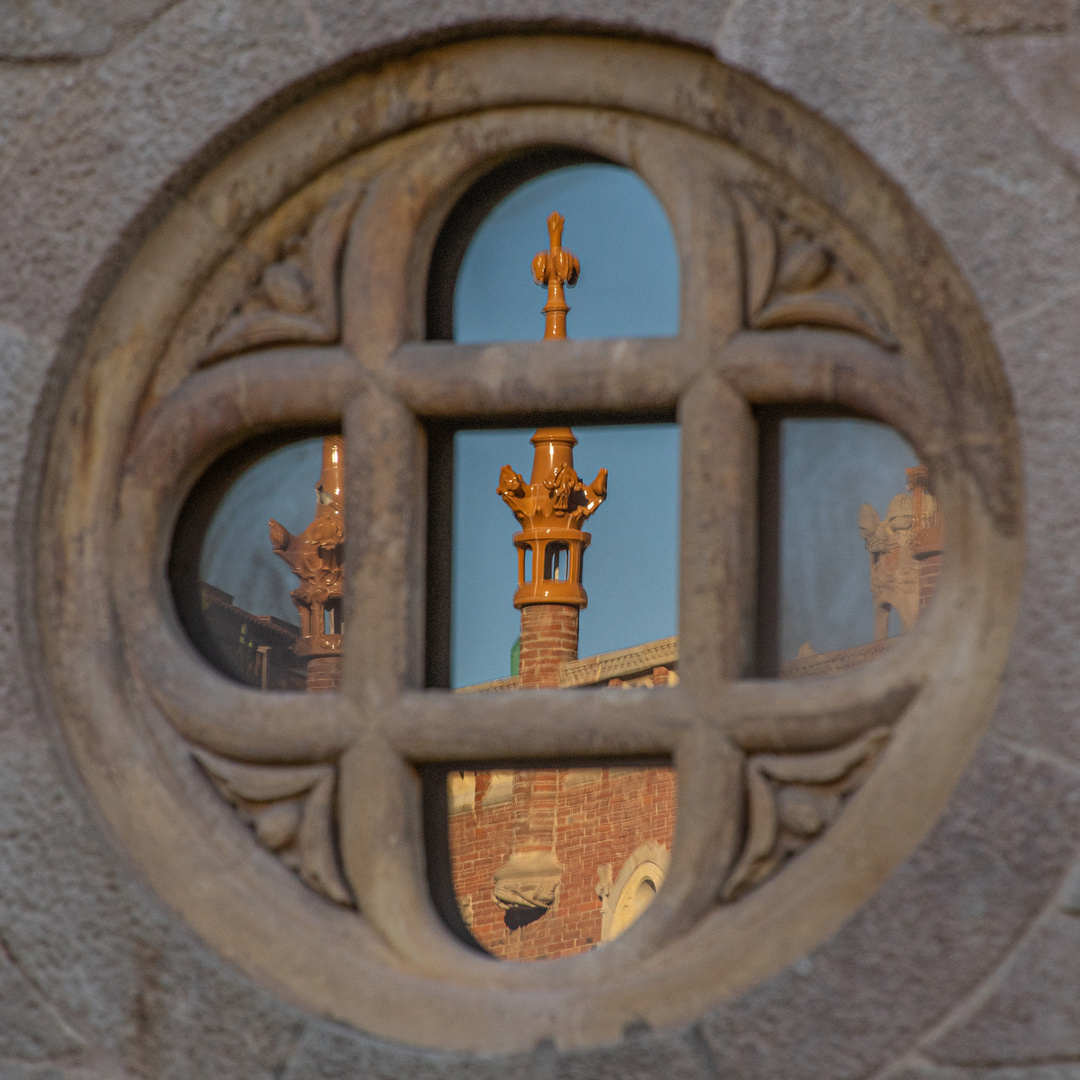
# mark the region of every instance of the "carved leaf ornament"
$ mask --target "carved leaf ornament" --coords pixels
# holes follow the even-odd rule
[[[234,964],[317,1012],[409,1044],[493,1053],[522,1051],[547,1038],[570,1048],[619,1039],[627,1023],[680,1024],[775,973],[836,931],[932,826],[987,720],[1015,615],[1021,548],[1016,436],[1000,365],[974,301],[934,234],[884,176],[832,129],[789,100],[697,53],[639,42],[535,36],[458,44],[386,63],[300,103],[202,178],[163,220],[101,308],[54,424],[39,524],[38,608],[51,689],[75,759],[116,832],[173,910]],[[424,688],[425,421],[606,414],[614,417],[674,410],[683,429],[679,684],[664,690],[454,695]],[[460,943],[435,912],[425,855],[419,765],[605,758],[670,754],[678,771],[679,824],[662,891],[630,931],[587,955],[536,965],[501,964]],[[932,470],[951,537],[935,600],[914,630],[872,664],[828,679],[748,678],[756,620],[757,409],[839,409],[892,424]],[[676,338],[462,345],[425,340],[423,300],[432,245],[452,204],[476,177],[515,154],[558,144],[635,168],[665,205],[680,253],[682,317]],[[184,637],[164,575],[184,499],[214,462],[255,434],[321,426],[345,433],[352,479],[346,507],[344,674],[340,694],[261,693],[217,673]],[[535,902],[546,899],[543,867],[536,869]],[[506,476],[506,495],[521,496],[522,483]]]

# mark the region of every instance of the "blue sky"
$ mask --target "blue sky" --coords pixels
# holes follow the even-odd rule
[[[461,266],[455,297],[455,339],[462,342],[541,339],[545,292],[531,280],[531,259],[547,245],[546,218],[554,210],[566,217],[564,244],[580,257],[580,283],[568,292],[570,337],[658,336],[678,333],[678,260],[666,215],[649,189],[635,174],[615,166],[585,165],[558,170],[525,184],[498,205],[477,232]],[[905,489],[903,469],[916,461],[902,438],[883,426],[849,419],[785,421],[782,456],[781,659],[790,659],[805,640],[819,652],[859,644],[872,638],[868,559],[856,526],[858,506],[865,500],[883,512],[891,496]],[[593,539],[584,564],[589,607],[582,613],[580,655],[584,656],[676,633],[679,432],[673,424],[577,428],[576,465],[587,482],[604,466],[610,472],[608,500],[588,522]],[[500,466],[508,464],[527,476],[532,464],[531,430],[460,432],[455,441],[452,679],[457,686],[507,675],[520,617],[511,604],[516,583],[515,520],[495,492]],[[268,546],[267,519],[273,516],[297,533],[313,518],[321,441],[294,444],[262,460],[230,489],[205,538],[201,565],[204,579],[228,592],[247,610],[297,621],[288,593],[297,582]]]
[[[580,259],[580,282],[568,291],[568,335],[576,339],[677,334],[679,293],[677,254],[667,217],[652,192],[634,173],[611,165],[586,165],[557,170],[524,185],[499,204],[477,231],[462,263],[455,295],[454,330],[457,341],[536,340],[543,335],[546,291],[535,284],[531,271],[532,256],[548,246],[547,217],[555,210],[566,219],[563,241]],[[608,499],[588,522],[593,539],[584,563],[589,605],[581,615],[579,653],[582,657],[676,633],[678,509],[678,428],[674,425],[576,428],[575,468],[588,483],[602,466],[610,470]],[[495,492],[501,465],[510,464],[527,478],[531,470],[533,430],[460,432],[456,437],[452,657],[452,683],[460,686],[506,675],[521,616],[511,605],[516,583],[516,557],[511,538],[519,526]]]

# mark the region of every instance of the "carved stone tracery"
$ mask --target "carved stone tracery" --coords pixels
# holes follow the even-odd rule
[[[582,1046],[619,1038],[629,1023],[674,1024],[762,979],[833,932],[932,824],[988,715],[1008,644],[1021,556],[1015,441],[999,364],[970,294],[931,232],[866,159],[794,104],[699,54],[640,43],[537,36],[457,45],[393,62],[331,90],[203,181],[190,199],[222,227],[193,239],[180,207],[117,286],[70,387],[51,446],[38,582],[57,706],[90,787],[154,884],[206,939],[242,968],[275,980],[313,1010],[413,1044],[486,1052],[531,1048],[544,1038]],[[677,409],[683,426],[683,489],[679,685],[659,693],[423,694],[423,421],[531,414],[628,413]],[[414,763],[648,755],[673,754],[679,775],[680,834],[661,896],[627,935],[549,975],[496,964],[463,948],[433,916]],[[960,539],[931,616],[875,663],[831,680],[748,680],[755,572],[754,408],[807,403],[854,410],[898,427],[929,464],[940,506]],[[681,340],[457,346],[423,342],[419,272],[451,193],[511,153],[566,141],[637,169],[669,209],[685,277]],[[342,645],[357,675],[336,695],[263,694],[229,682],[196,657],[178,627],[163,578],[179,498],[200,470],[252,432],[320,425],[332,431],[344,420],[358,504],[322,515],[304,537],[275,536],[282,552],[311,578],[311,611],[345,580],[317,581],[349,530],[351,618]],[[604,492],[563,471],[535,494],[553,512],[584,515]],[[889,853],[836,876],[852,831],[833,827],[857,814],[860,842]],[[207,776],[246,827],[228,831],[204,808]],[[525,482],[509,474],[500,486],[527,516]],[[769,141],[779,116],[805,155]],[[540,867],[524,902],[543,904],[548,893]],[[134,746],[162,765],[126,770]],[[284,864],[249,857],[258,843]],[[746,925],[770,947],[747,947]],[[114,390],[145,384],[144,400]]]
[[[856,333],[888,348],[895,348],[895,340],[857,279],[828,246],[808,229],[777,208],[764,208],[767,204],[737,186],[731,190],[742,231],[747,325],[754,330],[774,330],[800,326],[826,327]]]
[[[239,764],[197,748],[192,753],[223,797],[233,806],[264,847],[273,852],[310,887],[339,905],[354,906],[351,894],[341,875],[335,845],[333,814],[336,775],[333,767],[326,765],[301,766],[292,768],[270,768]]]
[[[334,196],[303,232],[287,236],[281,244],[280,258],[262,265],[260,273],[221,325],[214,328],[199,357],[200,366],[206,366],[247,351],[282,344],[329,344],[339,339],[340,330],[339,276],[341,251],[349,223],[363,190],[352,184]]]

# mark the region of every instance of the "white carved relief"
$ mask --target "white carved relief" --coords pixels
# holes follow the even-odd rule
[[[612,865],[605,864],[598,868],[598,880],[596,891],[602,902],[602,918],[601,941],[611,941],[626,930],[643,914],[663,885],[671,860],[670,852],[659,843],[649,841],[639,846],[624,863],[617,877],[612,880]]]

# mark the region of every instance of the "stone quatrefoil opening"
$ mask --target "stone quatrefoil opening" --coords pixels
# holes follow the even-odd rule
[[[567,1047],[617,1039],[628,1023],[681,1023],[793,961],[837,927],[932,825],[987,717],[1011,628],[1020,551],[1015,439],[998,362],[969,293],[926,225],[860,154],[801,108],[695,52],[630,42],[539,37],[462,44],[391,63],[301,105],[208,175],[169,215],[106,303],[56,426],[42,557],[67,567],[63,589],[42,584],[55,693],[76,757],[96,796],[157,890],[230,960],[314,1008],[386,1037],[429,1046],[511,1052],[550,1038]],[[682,426],[679,685],[661,693],[556,691],[459,695],[424,688],[426,453],[429,427],[533,416],[545,422],[669,414]],[[612,760],[670,757],[679,776],[676,838],[663,889],[632,929],[598,952],[537,966],[502,965],[459,942],[437,915],[425,842],[421,767],[430,764]],[[839,409],[896,427],[933,471],[950,530],[949,559],[928,615],[881,660],[834,679],[784,681],[751,677],[757,623],[759,410]],[[441,221],[473,180],[508,157],[557,144],[635,168],[667,208],[681,261],[681,333],[671,338],[460,345],[423,339],[425,272]],[[165,581],[183,501],[212,463],[256,434],[339,427],[348,453],[342,686],[337,694],[261,693],[216,673],[186,640]],[[785,786],[844,783],[844,812],[799,858],[776,870],[777,800]],[[292,806],[252,836],[210,784],[243,807]],[[74,460],[65,425],[84,425],[101,450]],[[118,614],[109,631],[90,622],[103,609]]]

